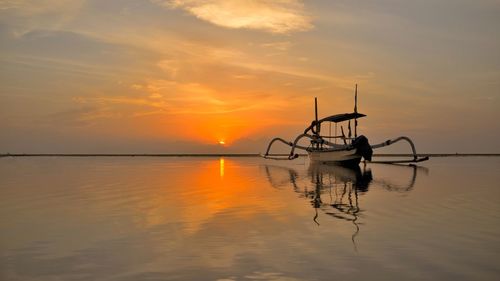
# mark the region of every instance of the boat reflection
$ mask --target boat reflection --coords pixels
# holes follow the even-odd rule
[[[265,172],[268,180],[272,187],[280,189],[290,186],[302,197],[309,199],[314,211],[313,221],[320,226],[318,210],[336,219],[352,223],[354,229],[351,239],[356,250],[356,243],[355,239],[360,230],[360,219],[362,218],[363,210],[360,206],[359,201],[359,196],[365,194],[372,185],[382,188],[387,191],[408,192],[412,190],[415,184],[418,170],[428,173],[427,168],[414,165],[409,166],[405,165],[390,165],[392,169],[403,169],[410,172],[409,178],[401,183],[396,183],[396,178],[374,178],[371,169],[365,166],[361,167],[357,166],[348,168],[343,166],[320,164],[311,164],[306,172],[301,174],[296,170],[288,166],[279,166],[265,165]],[[401,181],[399,175],[397,181]],[[400,174],[399,171],[393,171]]]

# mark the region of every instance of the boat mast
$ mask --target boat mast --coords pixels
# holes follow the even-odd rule
[[[316,129],[316,133],[319,138],[320,132],[320,126],[321,126],[318,121],[318,112],[317,101],[317,97],[315,97],[315,115]],[[317,144],[318,149],[319,148],[319,144]]]
[[[317,97],[315,97],[315,116],[316,128],[316,132],[319,136],[320,124],[318,122],[318,114],[317,101]]]
[[[356,114],[355,117],[354,132],[354,136],[356,139],[357,135],[357,124],[358,126],[357,117],[357,83],[355,86],[355,100],[354,113]]]

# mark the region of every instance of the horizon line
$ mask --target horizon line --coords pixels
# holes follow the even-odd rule
[[[263,154],[257,153],[0,153],[0,157],[259,157]],[[417,157],[450,157],[457,156],[455,157],[472,156],[500,156],[500,153],[417,153]],[[403,153],[405,154],[397,153],[392,154],[373,154],[373,157],[401,157],[414,156],[413,154]],[[268,154],[272,156],[287,156],[290,154]],[[307,154],[299,154],[299,156],[307,156]]]

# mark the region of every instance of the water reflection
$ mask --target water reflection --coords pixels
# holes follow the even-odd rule
[[[224,162],[224,158],[220,158],[219,161],[219,171],[220,169],[219,173],[221,178],[224,177],[224,168],[225,170],[224,164],[225,166]]]
[[[412,165],[411,166],[395,165],[391,166],[412,171],[407,183],[394,183],[390,178],[374,178],[372,170],[364,165],[362,168],[358,166],[349,168],[341,166],[321,164],[311,164],[307,170],[306,174],[302,175],[295,169],[287,166],[279,166],[265,165],[265,172],[268,180],[272,187],[282,189],[289,186],[302,197],[309,199],[311,204],[314,209],[313,221],[320,226],[318,210],[336,219],[352,223],[354,229],[351,238],[355,249],[357,248],[355,239],[360,230],[360,219],[362,218],[363,210],[360,206],[359,201],[359,196],[367,192],[372,184],[382,188],[388,191],[407,192],[411,191],[415,184],[418,170],[428,173],[428,168]]]
[[[0,159],[0,280],[315,280],[331,280],[334,275],[337,279],[360,280],[376,277],[382,280],[419,280],[429,275],[433,280],[499,280],[496,250],[500,244],[500,227],[498,223],[500,188],[499,158],[459,159],[445,158],[426,163],[434,173],[424,178],[425,168],[371,164],[354,170],[332,166],[310,166],[299,161],[282,163],[255,158],[210,158],[206,157],[152,158],[131,158],[111,157],[96,158],[53,157]]]
[[[406,192],[412,190],[415,184],[417,176],[417,172],[422,173],[426,175],[429,173],[429,169],[425,167],[416,165],[402,165],[394,164],[390,167],[398,167],[405,170],[412,170],[412,174],[407,183],[405,184],[399,184],[395,183],[390,180],[384,178],[376,179],[375,178],[374,183],[388,191]],[[380,165],[385,165],[384,163]]]

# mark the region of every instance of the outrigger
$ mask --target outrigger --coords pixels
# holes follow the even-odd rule
[[[267,159],[284,160],[292,160],[300,156],[295,152],[296,148],[307,152],[311,161],[315,163],[334,163],[347,166],[358,165],[363,157],[365,161],[376,163],[386,163],[390,164],[397,163],[412,163],[425,161],[429,159],[428,157],[418,157],[414,144],[410,138],[403,136],[396,138],[374,145],[370,145],[367,138],[363,135],[357,136],[358,119],[367,116],[357,112],[357,85],[356,83],[355,92],[355,97],[354,112],[333,115],[318,120],[318,113],[317,98],[315,98],[315,118],[302,134],[298,135],[294,141],[290,142],[278,137],[271,140],[268,146],[265,154],[261,156]],[[373,149],[384,147],[395,143],[404,140],[410,144],[412,151],[413,159],[405,160],[383,161],[372,161]],[[292,147],[289,156],[278,156],[269,153],[272,146],[277,141]],[[329,135],[321,135],[322,124],[329,122]],[[347,137],[344,131],[344,127],[340,125],[340,130],[341,134],[338,134],[338,124],[342,124],[344,122],[348,122],[347,129]],[[299,144],[299,141],[305,138],[310,139],[310,143],[307,147]],[[335,124],[335,133],[331,136],[331,125]],[[354,134],[352,134],[351,127],[351,120],[354,120]]]

